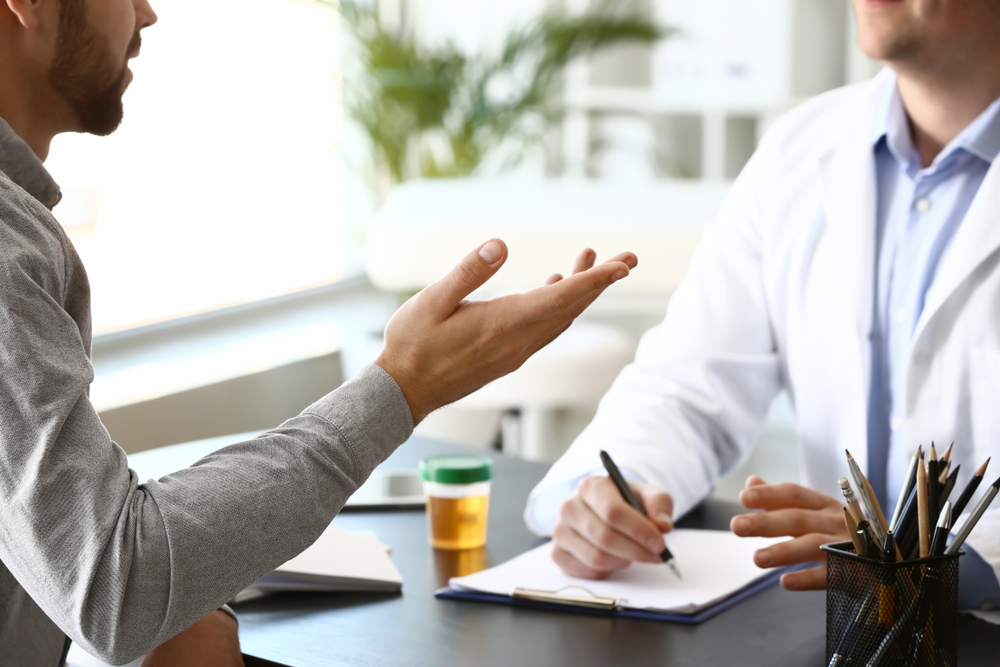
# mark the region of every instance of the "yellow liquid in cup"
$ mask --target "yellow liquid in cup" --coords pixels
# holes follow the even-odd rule
[[[489,495],[458,498],[446,498],[427,496],[427,512],[430,529],[431,544],[434,548],[452,550],[476,548],[485,545],[486,539]]]

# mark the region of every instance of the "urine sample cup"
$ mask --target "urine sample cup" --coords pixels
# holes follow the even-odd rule
[[[437,549],[456,550],[482,547],[486,541],[490,486],[493,469],[492,460],[487,457],[471,455],[438,455],[421,459],[419,467],[426,497],[429,533],[431,545]]]

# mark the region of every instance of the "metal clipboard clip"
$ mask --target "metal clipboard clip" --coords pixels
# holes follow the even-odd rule
[[[569,585],[554,591],[520,588],[515,588],[511,596],[514,599],[518,599],[606,610],[617,610],[623,605],[623,599],[597,595],[585,587],[574,585]],[[568,589],[577,589],[585,592],[587,596],[562,593]]]

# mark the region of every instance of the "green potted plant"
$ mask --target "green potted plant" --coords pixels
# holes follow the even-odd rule
[[[508,34],[498,55],[466,55],[452,44],[424,45],[409,31],[386,28],[374,4],[343,0],[317,0],[337,7],[356,43],[355,52],[362,64],[360,79],[347,81],[345,103],[348,113],[363,129],[371,145],[375,198],[381,202],[393,185],[415,178],[456,177],[475,174],[488,162],[497,172],[517,165],[524,157],[541,146],[548,131],[562,119],[561,88],[564,69],[573,60],[622,43],[652,43],[672,32],[635,11],[623,12],[610,2],[579,16],[552,9]]]

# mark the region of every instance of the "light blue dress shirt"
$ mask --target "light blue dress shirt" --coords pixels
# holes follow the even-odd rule
[[[898,466],[887,466],[887,461],[907,460],[913,452],[902,453],[901,429],[905,407],[905,384],[912,336],[923,310],[926,296],[940,264],[994,160],[1000,152],[1000,100],[995,101],[924,168],[912,141],[908,119],[897,89],[892,89],[873,140],[877,185],[877,228],[875,306],[871,336],[872,364],[868,428],[869,479],[882,507],[894,507],[907,470]],[[1000,606],[1000,587],[991,568],[967,546],[968,555],[962,558],[960,608],[979,607],[984,600]]]

